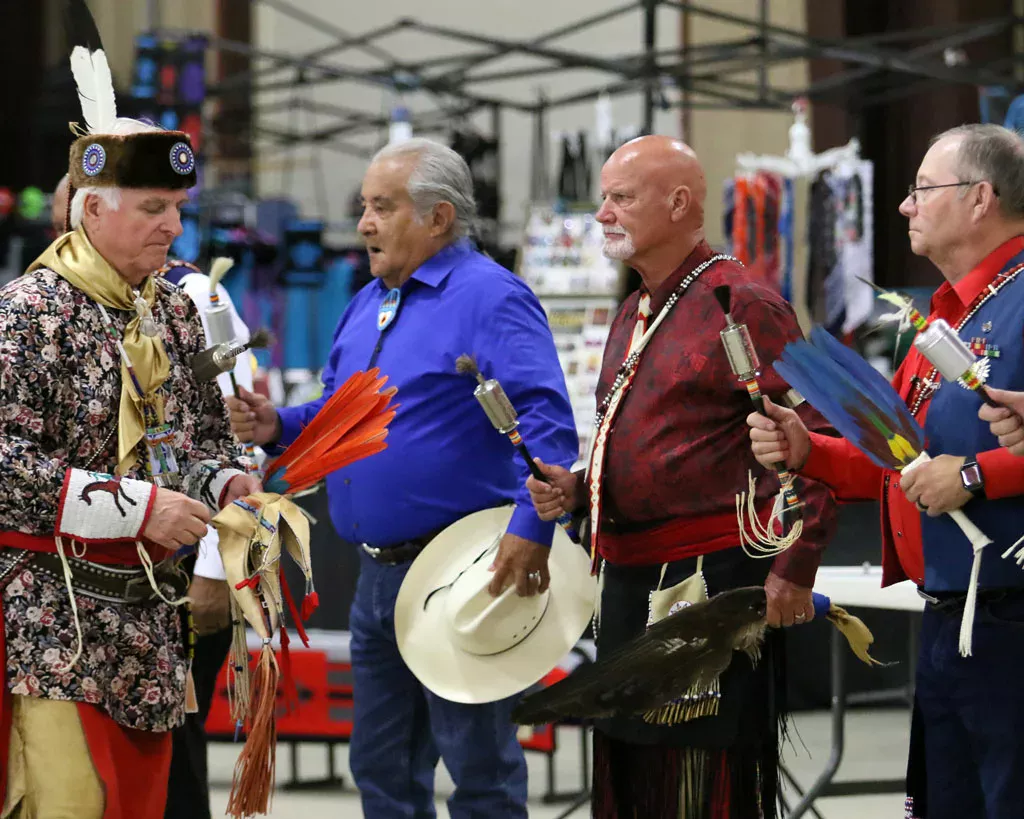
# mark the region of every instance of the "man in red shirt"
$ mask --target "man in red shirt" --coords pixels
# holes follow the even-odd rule
[[[597,392],[600,420],[587,475],[541,464],[552,485],[529,479],[527,486],[543,519],[589,510],[591,535],[602,563],[602,591],[597,632],[597,653],[604,655],[643,632],[655,614],[656,589],[713,595],[738,586],[765,585],[771,626],[787,625],[813,618],[811,591],[822,549],[834,531],[835,505],[827,488],[798,478],[804,522],[803,537],[772,561],[750,559],[740,547],[735,498],[748,485],[748,471],[762,475],[747,446],[745,421],[751,401],[731,370],[718,333],[726,323],[713,291],[717,285],[731,286],[733,319],[747,324],[761,359],[770,360],[800,331],[790,306],[729,257],[717,256],[704,239],[703,215],[706,185],[698,159],[685,144],[666,137],[649,136],[632,141],[616,151],[602,169],[603,203],[596,217],[604,226],[606,256],[625,261],[640,274],[644,286],[625,300],[611,328]],[[696,694],[680,719],[602,719],[594,735],[594,816],[699,818],[776,816],[779,698],[782,682],[781,632],[770,635],[757,666],[738,655],[721,678],[718,692]],[[779,487],[777,479],[760,480],[756,506],[764,521]],[[788,387],[768,368],[760,381],[764,392],[782,400]],[[826,426],[806,405],[799,412],[817,430]]]
[[[1021,816],[1024,795],[1024,714],[1020,686],[1024,665],[1024,573],[1011,561],[999,557],[1021,534],[1024,469],[977,416],[980,398],[959,384],[946,383],[914,348],[896,373],[893,384],[924,428],[931,461],[904,475],[877,467],[847,441],[808,433],[801,419],[785,408],[768,406],[768,418],[753,413],[748,420],[753,452],[761,463],[785,461],[789,467],[829,485],[840,500],[881,500],[884,586],[909,577],[929,601],[923,617],[908,779],[908,816],[936,819],[971,817],[1002,819]],[[911,250],[932,260],[946,279],[932,297],[931,316],[947,320],[991,364],[987,382],[997,388],[1024,381],[1024,274],[1024,140],[1013,132],[995,125],[969,125],[937,135],[900,210],[908,218]],[[971,657],[959,656],[958,638],[972,559],[970,545],[946,513],[961,508],[994,542],[984,550]]]

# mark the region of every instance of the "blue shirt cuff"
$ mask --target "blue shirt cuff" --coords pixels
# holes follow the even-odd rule
[[[552,521],[548,522],[540,520],[532,506],[519,505],[513,512],[507,531],[508,534],[512,534],[548,547],[552,544],[556,523]]]
[[[281,424],[281,435],[276,444],[277,449],[282,450],[292,443],[302,431],[302,423],[303,407],[286,407],[278,410],[278,414]]]

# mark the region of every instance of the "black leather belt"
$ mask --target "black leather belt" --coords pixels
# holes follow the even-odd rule
[[[365,543],[360,545],[363,549],[374,561],[383,565],[393,566],[413,560],[439,532],[435,532],[426,537],[405,541],[390,547],[375,547]]]
[[[934,594],[930,594],[918,589],[919,595],[926,600],[929,609],[937,612],[946,613],[959,611],[964,607],[967,596],[966,592],[941,592]],[[1024,597],[1024,589],[1018,588],[1001,588],[999,589],[980,589],[977,594],[977,604],[980,606],[994,603],[1009,599],[1014,599]]]
[[[67,558],[71,571],[72,587],[76,593],[104,602],[119,604],[138,604],[157,599],[143,568],[100,564],[74,558]],[[173,590],[173,599],[186,593],[190,578],[182,571],[164,562],[154,565],[154,576],[158,585],[170,585]],[[64,573],[60,558],[56,553],[35,552],[27,565],[31,568],[43,572],[63,584]]]

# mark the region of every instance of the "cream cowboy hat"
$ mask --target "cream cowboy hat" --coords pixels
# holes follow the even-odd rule
[[[399,650],[406,664],[425,687],[446,700],[470,704],[491,702],[511,696],[535,684],[569,653],[586,629],[594,609],[596,582],[590,573],[590,559],[583,549],[572,542],[561,528],[556,528],[549,561],[550,585],[546,593],[520,598],[512,585],[496,598],[486,590],[494,574],[489,570],[515,507],[509,506],[476,512],[454,523],[434,538],[413,562],[398,594],[395,609],[395,629]]]

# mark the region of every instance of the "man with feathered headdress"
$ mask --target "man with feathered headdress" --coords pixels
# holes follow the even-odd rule
[[[2,817],[162,817],[173,729],[183,721],[191,690],[187,642],[174,604],[182,603],[186,584],[171,555],[203,537],[213,514],[226,505],[261,488],[231,436],[219,390],[213,382],[198,383],[188,362],[206,346],[198,311],[183,291],[151,273],[164,264],[171,241],[182,232],[178,211],[196,180],[194,155],[188,136],[119,117],[104,53],[77,46],[70,58],[86,121],[70,150],[68,228],[0,297],[0,475],[5,491],[0,501],[0,596],[5,626],[2,646],[7,676],[0,705],[0,787],[6,788]]]

